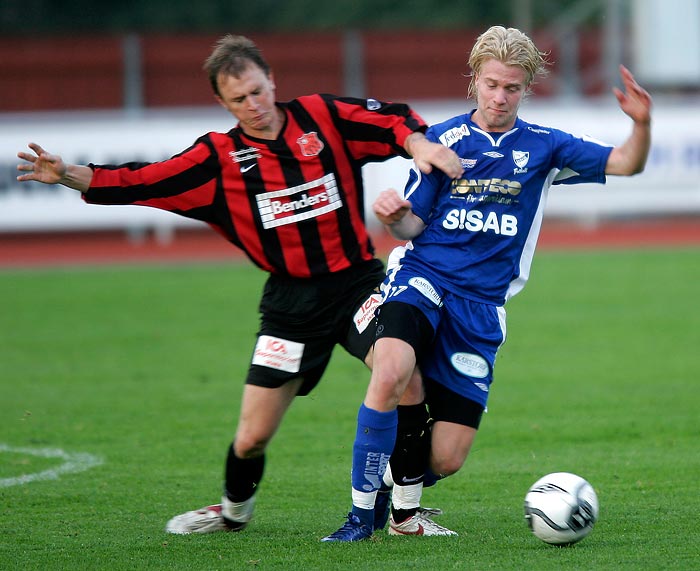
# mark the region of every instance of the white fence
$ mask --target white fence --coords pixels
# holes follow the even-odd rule
[[[65,188],[16,182],[17,152],[27,148],[28,142],[37,142],[50,152],[61,154],[66,161],[78,163],[116,163],[137,160],[155,161],[166,158],[186,148],[200,135],[210,130],[227,131],[232,125],[232,119],[223,110],[214,108],[160,111],[134,115],[80,112],[18,115],[0,115],[0,233],[30,231],[116,229],[134,230],[149,228],[166,235],[176,227],[199,224],[157,209],[128,206],[104,207],[84,204],[77,192]],[[657,102],[654,111],[652,152],[645,173],[629,178],[609,177],[607,185],[556,186],[551,193],[547,212],[549,216],[595,221],[602,218],[678,214],[700,214],[700,100],[687,102]],[[586,134],[613,144],[620,144],[631,130],[631,122],[617,107],[612,96],[601,103],[588,101],[566,102],[557,101],[525,102],[520,114],[529,121],[579,134]],[[409,163],[401,158],[386,163],[367,166],[365,174],[368,207],[378,192],[388,187],[402,188]],[[413,106],[429,122],[436,122],[467,110],[468,102],[418,102]],[[368,221],[373,224],[374,217],[368,213]]]

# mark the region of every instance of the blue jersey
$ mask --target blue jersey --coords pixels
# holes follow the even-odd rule
[[[426,278],[435,286],[471,300],[500,306],[523,288],[529,276],[530,267],[541,225],[548,190],[552,184],[574,184],[584,182],[605,183],[605,167],[612,147],[554,129],[528,123],[518,118],[513,128],[506,133],[486,133],[471,121],[471,112],[430,127],[426,134],[427,138],[452,148],[460,157],[465,171],[461,178],[453,180],[437,169],[427,175],[413,167],[403,195],[412,203],[413,212],[427,224],[425,230],[410,243],[400,264],[407,269]]]

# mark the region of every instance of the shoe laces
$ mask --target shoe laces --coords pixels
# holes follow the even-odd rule
[[[443,512],[438,509],[432,509],[428,508],[419,510],[414,517],[418,519],[425,530],[432,532],[433,535],[457,535],[456,533],[434,522],[430,517],[433,515],[439,515]]]
[[[330,538],[341,538],[348,533],[353,532],[360,532],[367,527],[363,525],[358,517],[351,512],[348,514],[346,522],[335,532],[328,536]],[[368,537],[372,533],[367,532]]]
[[[418,507],[416,514],[423,519],[428,518],[435,516],[442,515],[444,510],[437,508]]]

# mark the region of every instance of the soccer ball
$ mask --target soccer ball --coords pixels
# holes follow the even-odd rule
[[[598,518],[599,510],[598,498],[594,489],[586,480],[572,473],[559,472],[549,474],[536,481],[527,492],[524,504],[525,518],[533,534],[546,543],[556,545],[570,545],[581,540],[589,534]]]

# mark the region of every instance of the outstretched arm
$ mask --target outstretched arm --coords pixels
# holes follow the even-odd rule
[[[633,120],[633,127],[632,132],[625,142],[611,151],[607,162],[605,172],[611,175],[633,175],[643,171],[647,160],[651,142],[651,113],[652,101],[648,92],[638,85],[630,71],[621,65],[620,70],[624,91],[614,87],[613,91],[623,112]]]
[[[64,163],[60,156],[50,154],[37,144],[30,142],[29,147],[35,153],[19,152],[17,156],[24,161],[16,167],[25,174],[17,175],[17,181],[36,181],[48,184],[60,184],[85,193],[88,189],[94,172],[89,167]]]
[[[456,178],[461,176],[464,171],[458,156],[455,152],[442,144],[431,142],[421,132],[414,132],[405,139],[404,147],[408,153],[412,156],[417,166],[422,172],[427,174],[431,172],[434,166],[439,169],[451,178]]]
[[[402,199],[394,189],[389,189],[380,193],[380,194],[373,204],[373,210],[379,221],[386,225],[392,236],[400,240],[412,239],[422,232],[425,227],[423,220],[413,213],[410,201]]]

